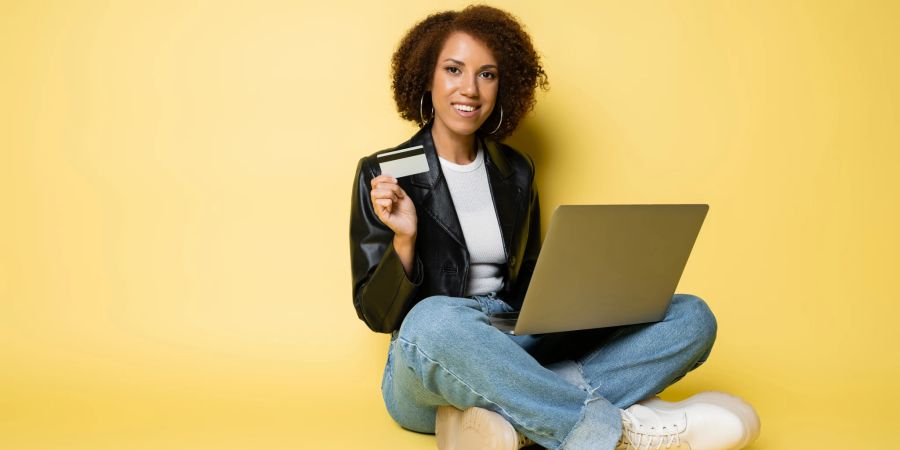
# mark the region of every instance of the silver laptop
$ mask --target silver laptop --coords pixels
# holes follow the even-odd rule
[[[654,205],[560,205],[553,214],[520,312],[494,314],[490,322],[499,329],[514,335],[546,333],[598,328],[657,321],[663,318],[677,286],[708,209],[706,204],[658,204]]]

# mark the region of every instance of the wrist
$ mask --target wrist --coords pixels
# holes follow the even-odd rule
[[[394,234],[394,242],[398,244],[409,245],[415,243],[416,237],[416,232],[409,235]]]

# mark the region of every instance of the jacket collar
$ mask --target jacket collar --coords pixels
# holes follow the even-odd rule
[[[410,177],[411,183],[417,186],[433,189],[442,176],[440,165],[431,133],[431,124],[421,128],[409,141],[398,148],[422,145],[424,150],[429,167],[429,171],[414,175]],[[503,179],[509,178],[512,174],[509,164],[496,142],[479,136],[477,138],[485,149],[485,162],[487,166],[495,168]]]
[[[429,165],[429,171],[410,176],[409,183],[416,188],[416,196],[427,214],[434,218],[451,237],[462,247],[466,248],[464,237],[445,177],[442,172],[431,133],[430,124],[423,127],[408,141],[397,148],[422,145]],[[521,216],[522,189],[514,185],[512,178],[513,172],[508,161],[496,141],[478,137],[485,152],[485,162],[491,192],[503,236],[505,252],[508,256],[514,233]]]

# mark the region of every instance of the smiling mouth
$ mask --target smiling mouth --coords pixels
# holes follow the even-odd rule
[[[459,111],[466,112],[472,112],[478,109],[480,109],[480,105],[478,106],[474,106],[458,104],[453,104],[453,108]]]

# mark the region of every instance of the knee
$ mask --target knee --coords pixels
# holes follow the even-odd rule
[[[454,322],[452,318],[459,306],[460,299],[447,296],[437,295],[420,300],[407,314],[402,323],[399,332],[399,337],[407,341],[418,343],[429,342],[453,335],[447,332],[450,324]]]
[[[712,347],[717,335],[717,320],[706,302],[698,296],[687,294],[676,294],[673,299],[671,307],[675,318],[683,324],[683,329],[687,332],[694,344],[702,350],[708,352]]]

